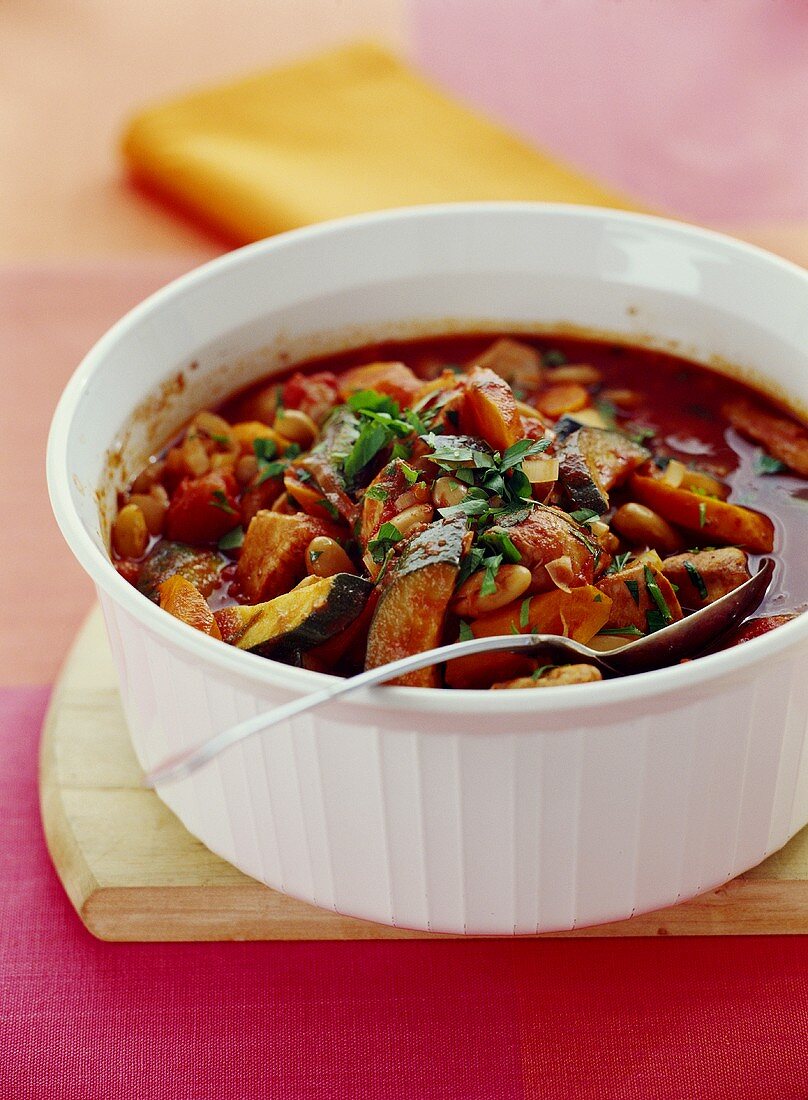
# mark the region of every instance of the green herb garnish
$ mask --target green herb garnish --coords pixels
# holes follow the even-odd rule
[[[474,639],[474,635],[468,623],[464,620],[460,620],[459,625],[459,630],[458,641],[466,641]]]
[[[419,476],[419,471],[402,461],[400,467],[408,484],[412,485],[416,482]]]
[[[218,540],[218,548],[224,551],[238,549],[243,545],[244,539],[244,531],[242,526],[237,526],[227,532]]]
[[[571,512],[569,514],[578,524],[583,524],[594,518],[598,518],[598,513],[592,509],[582,508]]]
[[[708,589],[700,572],[695,564],[692,561],[684,560],[684,567],[699,595],[702,600],[708,600]]]
[[[530,618],[531,598],[527,597],[522,602],[520,606],[519,623],[521,629],[526,630],[530,624]]]
[[[636,637],[640,637],[644,636],[641,630],[634,625],[619,627],[607,627],[602,629],[598,632],[598,636]]]
[[[549,349],[541,353],[542,362],[545,367],[552,367],[561,366],[567,363],[568,359],[564,352],[559,349]]]
[[[211,496],[211,503],[224,512],[231,515],[238,515],[237,510],[232,507],[228,500],[227,496],[223,490],[214,490]]]
[[[773,456],[763,451],[759,451],[755,456],[754,465],[754,473],[760,476],[772,475],[780,472],[786,468],[784,463]]]
[[[631,556],[630,550],[623,553],[615,555],[612,561],[606,571],[607,574],[611,574],[621,572],[626,566]]]
[[[382,484],[369,486],[364,495],[366,498],[381,501],[386,501],[389,496],[389,492]]]
[[[484,561],[484,575],[482,584],[480,590],[480,595],[485,596],[492,595],[497,591],[496,578],[499,568],[502,562],[502,555],[495,555],[486,558]]]
[[[532,673],[530,678],[534,681],[536,681],[542,677],[545,673],[553,669],[558,666],[550,664],[546,664],[541,666],[540,666]]]
[[[624,583],[636,605],[639,606],[640,600],[639,589],[639,585],[637,581],[633,579],[626,579]]]
[[[368,549],[373,561],[378,564],[382,563],[395,544],[401,540],[403,536],[397,527],[392,522],[385,522],[380,527],[374,539],[369,540]]]
[[[659,614],[663,620],[663,625],[669,624],[672,620],[672,615],[666,601],[650,567],[647,565],[644,566],[644,576],[647,590],[656,605]]]

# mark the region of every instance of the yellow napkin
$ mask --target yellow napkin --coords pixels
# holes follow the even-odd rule
[[[371,44],[356,44],[274,71],[145,110],[130,122],[122,149],[133,176],[238,242],[248,242],[281,231],[345,214],[421,203],[492,199],[565,201],[630,208],[631,203],[535,150],[507,132],[444,96],[384,50]]]

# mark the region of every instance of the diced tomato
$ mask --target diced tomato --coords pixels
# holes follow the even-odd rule
[[[217,471],[195,478],[186,478],[181,481],[171,499],[166,518],[166,535],[171,540],[195,545],[215,542],[223,535],[241,522],[241,515],[237,500],[237,487],[234,477],[228,472]]]
[[[283,403],[285,407],[302,411],[312,418],[316,423],[321,424],[335,406],[341,402],[339,386],[335,374],[327,370],[307,375],[297,371],[285,384],[283,390]]]

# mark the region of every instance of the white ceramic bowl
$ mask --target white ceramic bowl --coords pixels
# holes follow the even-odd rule
[[[167,786],[160,794],[195,836],[250,875],[297,897],[356,916],[405,927],[463,933],[535,933],[613,920],[673,903],[727,881],[781,846],[808,821],[807,691],[808,615],[766,636],[685,666],[600,684],[538,692],[468,692],[383,688],[234,747],[192,778]],[[139,759],[146,768],[244,718],[317,687],[324,678],[226,647],[162,612],[117,575],[107,556],[105,534],[116,487],[197,408],[302,355],[336,349],[391,334],[467,329],[552,328],[567,322],[673,348],[706,362],[715,356],[754,371],[763,382],[808,406],[808,274],[787,262],[730,239],[681,224],[605,210],[535,204],[473,204],[375,214],[292,232],[224,256],[168,286],[125,317],[90,352],[67,387],[53,420],[47,471],[53,506],[64,536],[97,586],[120,679],[124,708]]]

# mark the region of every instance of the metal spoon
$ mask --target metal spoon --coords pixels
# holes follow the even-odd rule
[[[200,745],[169,758],[147,773],[143,781],[148,788],[187,777],[225,749],[255,734],[269,729],[293,717],[345,695],[448,660],[498,650],[551,650],[564,655],[581,658],[608,673],[621,675],[659,668],[700,652],[759,606],[769,585],[775,566],[771,559],[763,559],[759,571],[746,582],[708,606],[663,629],[605,653],[559,635],[531,634],[486,637],[453,643],[397,660],[335,683],[222,731]]]

